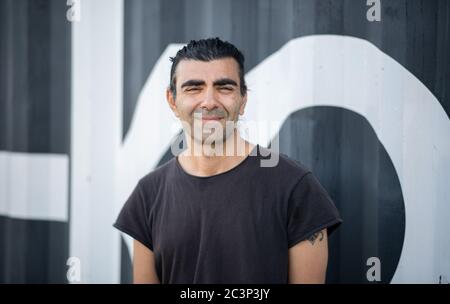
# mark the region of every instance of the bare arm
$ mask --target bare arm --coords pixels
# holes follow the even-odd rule
[[[154,255],[152,251],[144,245],[138,241],[134,239],[133,267],[133,282],[136,284],[159,284],[160,282],[157,275],[155,265]]]
[[[328,260],[328,251],[327,230],[325,229],[308,238],[308,239],[297,244],[289,249],[289,284],[321,284],[325,283],[326,272]]]

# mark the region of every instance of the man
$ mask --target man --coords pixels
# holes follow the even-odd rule
[[[168,105],[183,124],[187,147],[184,151],[141,179],[125,204],[114,226],[134,238],[133,270],[135,283],[324,283],[328,258],[327,237],[341,222],[338,212],[329,196],[310,171],[283,154],[277,154],[279,160],[275,166],[260,166],[267,154],[276,152],[248,142],[240,136],[235,124],[243,113],[247,102],[247,90],[244,78],[244,56],[234,45],[216,38],[191,42],[180,50],[172,60],[170,85],[166,92]]]

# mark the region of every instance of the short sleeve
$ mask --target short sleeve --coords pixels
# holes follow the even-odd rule
[[[151,234],[151,227],[149,223],[149,213],[140,183],[139,182],[123,206],[113,226],[119,230],[127,234],[153,251],[153,244]]]
[[[288,246],[289,248],[311,236],[313,234],[327,228],[328,235],[331,235],[334,230],[343,222],[336,207],[326,191],[312,173],[308,171],[301,179],[292,191],[289,198],[288,209]]]

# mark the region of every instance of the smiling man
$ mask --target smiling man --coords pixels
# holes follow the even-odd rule
[[[134,283],[324,283],[328,258],[328,236],[341,222],[339,214],[330,197],[311,172],[303,166],[285,155],[251,143],[241,137],[236,125],[247,104],[247,89],[244,77],[244,58],[241,52],[231,44],[217,38],[192,41],[181,49],[172,60],[170,83],[167,93],[167,101],[169,106],[182,123],[188,147],[169,161],[148,174],[140,180],[121,211],[114,226],[134,238],[133,270]],[[261,166],[264,159],[273,154],[278,155],[275,166]]]

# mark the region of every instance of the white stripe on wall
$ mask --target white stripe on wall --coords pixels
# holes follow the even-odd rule
[[[80,22],[74,22],[72,26],[72,73],[71,180],[70,255],[80,259],[81,267],[81,283],[118,283],[120,276],[120,234],[112,225],[117,215],[113,207],[116,193],[115,181],[116,175],[117,152],[121,141],[123,36],[123,0],[91,0],[82,2]]]
[[[16,218],[24,219],[61,221],[66,222],[68,217],[68,156],[61,154],[38,154],[0,151],[0,215]]]

